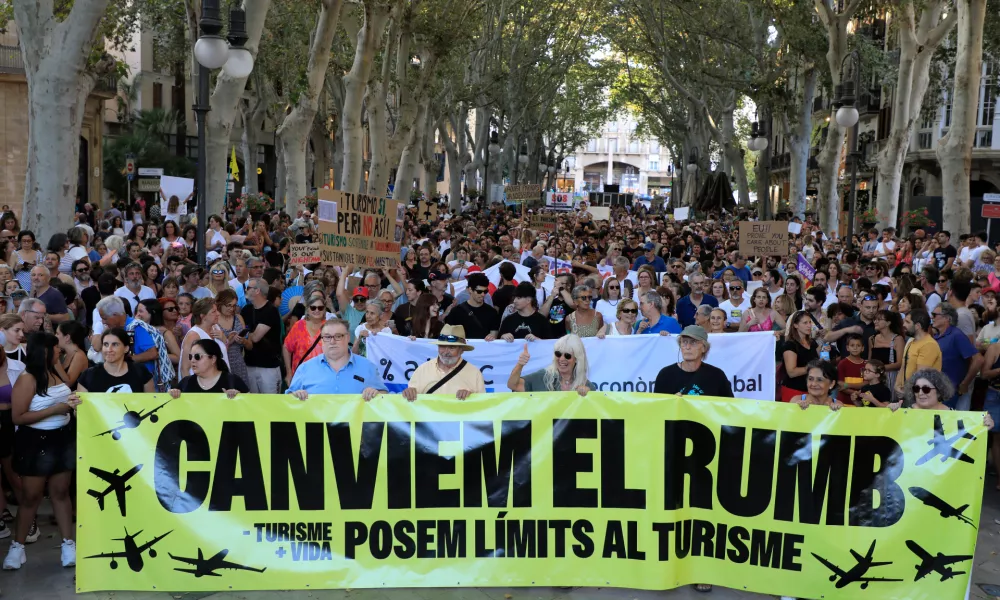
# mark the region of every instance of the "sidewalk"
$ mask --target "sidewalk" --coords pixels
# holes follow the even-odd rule
[[[277,595],[288,600],[599,600],[615,599],[634,600],[706,600],[768,599],[773,597],[716,587],[712,594],[701,594],[688,587],[670,591],[654,592],[609,588],[424,588],[271,592],[172,593],[132,592],[126,591],[76,594],[74,590],[74,570],[59,567],[59,540],[55,529],[47,515],[39,520],[43,523],[41,540],[29,547],[29,562],[17,572],[0,572],[0,596],[13,599],[40,600],[197,600],[203,598],[214,600],[269,600]],[[976,584],[981,583],[1000,585],[1000,525],[995,520],[1000,519],[1000,493],[987,484],[985,494],[973,571],[971,599],[991,600]],[[8,539],[0,542],[0,559],[6,552]]]

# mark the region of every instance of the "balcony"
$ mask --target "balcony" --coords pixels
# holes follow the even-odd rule
[[[97,80],[92,94],[107,99],[112,99],[118,94],[118,81],[119,77],[115,72],[101,76]]]
[[[0,73],[7,73],[24,74],[24,66],[23,59],[20,47],[16,45],[0,45]]]
[[[878,114],[881,108],[881,90],[868,90],[860,95],[858,102],[859,115],[871,115]]]
[[[817,113],[826,110],[829,106],[826,99],[822,97],[816,97],[813,101],[813,113]]]

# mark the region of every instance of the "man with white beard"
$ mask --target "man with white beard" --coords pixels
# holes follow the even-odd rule
[[[404,398],[411,402],[415,400],[418,394],[453,394],[460,400],[466,399],[471,393],[486,393],[484,378],[478,368],[462,359],[463,352],[474,350],[466,342],[464,326],[459,325],[444,325],[438,339],[431,343],[438,346],[438,358],[424,363],[417,368],[409,382],[409,386],[403,392]]]

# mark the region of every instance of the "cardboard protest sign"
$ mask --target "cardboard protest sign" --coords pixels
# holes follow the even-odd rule
[[[397,201],[367,195],[350,193],[334,190],[320,189],[318,193],[319,199],[336,202],[336,221],[319,220],[321,260],[324,264],[337,265],[355,265],[368,268],[397,267],[400,259],[400,245],[402,230]]]
[[[740,221],[739,226],[739,252],[745,256],[777,256],[784,255],[787,251],[788,238],[787,223],[778,221]]]
[[[290,247],[290,259],[289,264],[293,265],[300,264],[312,264],[321,262],[320,243],[306,243],[304,244],[292,244]]]
[[[531,216],[529,223],[529,227],[534,230],[539,231],[555,232],[557,228],[558,215],[548,214],[536,214]]]
[[[512,203],[531,202],[539,199],[541,192],[541,186],[537,184],[523,184],[519,185],[509,185],[505,186],[506,201]]]
[[[420,222],[424,222],[431,223],[437,220],[438,216],[438,205],[436,201],[424,200],[420,200],[417,204],[417,215]]]

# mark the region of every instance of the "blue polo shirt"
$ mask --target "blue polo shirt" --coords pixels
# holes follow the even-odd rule
[[[661,273],[667,270],[664,260],[658,256],[654,256],[653,260],[649,261],[644,254],[635,259],[632,269],[638,271],[639,268],[647,264],[653,267],[657,273]]]
[[[968,370],[968,359],[979,353],[973,344],[961,330],[954,326],[950,326],[943,334],[934,338],[940,347],[942,358],[942,367],[941,371],[949,377],[956,388],[956,395],[959,384],[964,380]],[[942,402],[948,399],[942,398]]]
[[[387,389],[374,364],[363,357],[353,354],[341,370],[337,371],[328,362],[324,353],[301,364],[296,370],[286,394],[299,390],[304,390],[311,394],[360,394],[365,388],[370,387],[383,391]]]
[[[677,319],[682,327],[695,324],[695,315],[697,308],[693,303],[690,296],[683,296],[677,303],[676,309]],[[702,299],[701,304],[706,304],[713,307],[718,307],[718,301],[713,295],[705,294]]]
[[[661,314],[659,321],[655,324],[645,329],[642,333],[647,334],[658,334],[662,331],[673,334],[679,334],[682,330],[677,320],[672,317]],[[637,332],[640,323],[636,323],[635,330]]]

